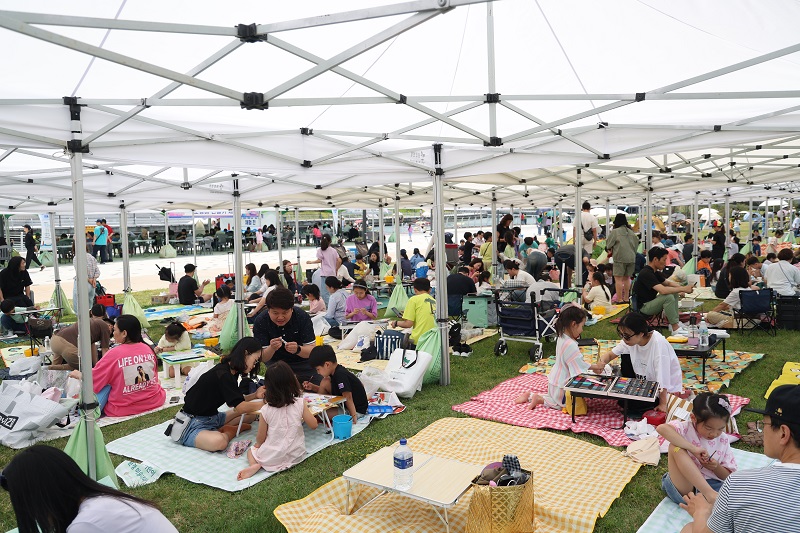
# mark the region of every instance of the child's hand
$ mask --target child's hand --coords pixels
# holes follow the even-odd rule
[[[704,462],[704,467],[712,471],[719,467],[719,462],[713,459],[714,458],[709,458],[708,460]]]
[[[698,446],[689,451],[703,464],[707,463],[709,459],[709,455],[706,449]]]
[[[163,348],[157,346],[157,347],[154,348],[154,352],[157,354],[158,354],[164,351]]]
[[[265,397],[265,386],[261,386],[257,388],[256,393],[256,398],[258,399],[262,399],[262,401]]]
[[[605,365],[601,363],[597,363],[589,366],[589,370],[597,374],[601,374],[604,370],[605,369]]]

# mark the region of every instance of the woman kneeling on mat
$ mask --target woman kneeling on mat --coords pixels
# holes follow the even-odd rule
[[[531,410],[542,403],[553,409],[562,409],[565,405],[565,392],[564,388],[571,379],[589,370],[589,365],[585,362],[577,342],[588,316],[587,312],[577,305],[568,305],[561,310],[555,325],[555,329],[558,336],[555,362],[548,376],[548,392],[544,396],[531,392],[520,395],[516,400],[516,404],[528,403]]]
[[[630,414],[640,414],[650,409],[656,409],[663,412],[667,411],[668,393],[681,394],[683,389],[681,368],[675,351],[663,335],[649,327],[645,315],[631,311],[620,320],[617,330],[622,339],[616,347],[600,356],[599,362],[590,366],[590,370],[598,374],[602,373],[606,365],[617,357],[621,357],[621,376],[626,377],[644,379],[658,383],[661,388],[659,396],[653,402],[633,400],[628,400]]]
[[[97,363],[92,371],[93,390],[97,397],[101,409],[105,415],[114,417],[136,415],[160,407],[164,404],[166,394],[159,381],[156,356],[150,346],[143,342],[139,319],[132,315],[122,315],[117,318],[113,331],[113,336],[116,346],[108,351]],[[70,373],[70,377],[82,379],[81,371],[76,370]]]
[[[254,413],[264,406],[264,401],[251,401],[264,399],[264,387],[259,387],[254,394],[243,395],[238,386],[238,376],[249,374],[260,363],[261,345],[254,337],[245,337],[237,342],[230,354],[222,358],[221,362],[200,376],[195,384],[187,391],[182,411],[191,418],[178,442],[183,445],[213,452],[225,450],[237,431],[240,417],[247,414],[245,421],[251,421],[255,416],[248,413]],[[233,409],[219,413],[218,406],[225,404]],[[242,431],[250,428],[249,424],[242,424]]]

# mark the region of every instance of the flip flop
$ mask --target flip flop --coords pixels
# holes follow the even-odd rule
[[[752,421],[748,422],[747,423],[748,433],[752,433],[757,432],[757,426],[756,422]]]
[[[749,433],[751,434],[741,436],[741,441],[751,446],[763,447],[763,434],[759,433]]]

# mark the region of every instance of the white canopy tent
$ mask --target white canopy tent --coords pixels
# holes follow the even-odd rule
[[[323,16],[329,4],[318,1],[287,4],[193,2],[191,8],[145,0],[61,3],[53,0],[29,6],[38,13],[0,11],[0,38],[7,51],[5,69],[15,73],[0,88],[0,200],[12,212],[58,212],[71,207],[77,221],[88,211],[176,208],[199,209],[275,205],[301,207],[432,204],[437,237],[445,204],[490,205],[576,206],[584,200],[653,206],[654,201],[698,203],[701,190],[729,199],[734,187],[777,187],[793,191],[800,155],[800,48],[795,27],[800,5],[789,0],[751,2],[627,1],[612,3],[538,1],[424,0],[394,5],[376,5],[365,0],[336,4],[352,11]],[[446,324],[444,275],[437,278],[440,328]],[[443,335],[443,383],[448,384],[447,335]],[[89,354],[88,332],[82,330],[80,352]],[[444,264],[444,242],[437,242],[437,263]],[[15,2],[0,0],[0,8],[15,9]],[[641,29],[664,38],[639,38]],[[82,232],[76,232],[76,248],[84,245]]]

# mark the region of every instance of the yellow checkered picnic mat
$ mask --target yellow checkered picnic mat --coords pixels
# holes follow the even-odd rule
[[[326,342],[326,344],[331,346],[336,351],[337,363],[353,371],[360,372],[364,370],[368,366],[374,367],[384,371],[389,361],[387,360],[371,360],[364,363],[360,363],[361,356],[360,351],[358,352],[350,350],[341,350],[339,347],[340,340],[334,340],[330,342]]]
[[[506,452],[518,455],[522,468],[533,471],[536,533],[577,532],[591,532],[598,516],[604,515],[640,467],[614,449],[597,446],[574,438],[553,433],[469,418],[444,418],[433,423],[408,441],[414,451],[480,464],[500,461]],[[328,532],[333,522],[339,530],[369,533],[378,531],[407,532],[432,532],[445,531],[444,525],[430,506],[395,494],[387,494],[366,505],[379,491],[368,487],[354,486],[356,514],[343,516],[346,488],[343,478],[337,478],[313,492],[308,497],[279,506],[274,512],[289,532]],[[449,512],[452,532],[459,533],[465,531],[471,490]]]

